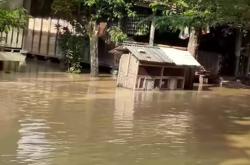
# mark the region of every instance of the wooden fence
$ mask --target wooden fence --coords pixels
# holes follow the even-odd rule
[[[12,29],[7,33],[4,32],[0,33],[0,39],[1,37],[0,45],[6,48],[7,49],[21,49],[23,45],[23,41],[24,31],[23,29],[18,29],[14,28]]]
[[[70,26],[70,24],[69,23],[65,21],[60,19],[44,18],[30,18],[29,21],[27,30],[24,36],[24,41],[22,49],[26,51],[31,54],[45,56],[51,57],[60,58],[62,57],[60,51],[58,43],[58,36],[61,30],[61,28],[59,28],[59,25],[63,27],[66,26]]]
[[[63,27],[67,27],[71,30],[74,31],[72,26],[66,21],[61,19],[47,18],[30,18],[28,24],[27,28],[25,30],[21,29],[11,29],[8,33],[4,33],[0,34],[3,39],[0,43],[5,49],[12,50],[21,50],[29,54],[41,56],[45,57],[49,57],[61,59],[63,57],[59,45],[59,34],[63,31]],[[81,51],[81,62],[89,63],[90,58],[89,55],[89,50],[88,41],[86,40],[83,44]]]

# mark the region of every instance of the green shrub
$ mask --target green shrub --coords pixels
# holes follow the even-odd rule
[[[76,35],[71,32],[66,28],[64,28],[64,31],[61,35],[60,33],[59,45],[61,49],[67,66],[68,72],[73,73],[81,73],[82,68],[81,65],[81,51],[82,53],[84,42],[87,40],[83,37],[78,35]]]

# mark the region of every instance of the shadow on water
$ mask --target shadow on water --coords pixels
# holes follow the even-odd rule
[[[156,164],[193,165],[197,164],[206,165],[238,165],[250,164],[250,148],[249,144],[250,134],[250,100],[249,90],[244,90],[209,87],[209,90],[198,91],[165,91],[149,92],[133,91],[115,87],[115,81],[110,77],[91,78],[87,75],[74,75],[63,73],[53,69],[45,71],[44,65],[40,67],[31,65],[38,70],[22,73],[1,74],[0,91],[0,127],[1,131],[0,138],[0,164],[9,165],[27,164],[34,165],[40,164],[45,165],[51,164],[59,165],[70,164],[75,165],[82,164],[125,165],[130,164],[149,165]]]

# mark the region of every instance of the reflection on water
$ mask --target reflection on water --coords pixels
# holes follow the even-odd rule
[[[48,72],[38,68],[39,72],[31,72],[7,74],[0,73],[0,130],[0,164],[9,165],[29,164],[34,165],[101,165],[120,165],[137,164],[141,165],[164,164],[182,165],[186,164],[217,165],[250,165],[250,148],[249,144],[250,134],[250,96],[248,90],[214,89],[210,91],[184,91],[150,92],[131,91],[124,89],[116,89],[114,80],[106,75],[99,78],[91,78],[86,75],[73,75],[57,72]]]
[[[21,162],[35,162],[30,164],[47,164],[49,163],[45,161],[41,162],[41,160],[48,158],[53,150],[54,150],[50,143],[46,137],[46,131],[42,131],[51,128],[47,126],[46,125],[46,121],[37,119],[33,119],[29,120],[28,119],[24,120],[19,120],[20,126],[21,127],[19,130],[20,138],[17,143],[18,144],[17,149],[17,160]]]

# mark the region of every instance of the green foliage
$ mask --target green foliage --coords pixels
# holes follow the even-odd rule
[[[11,10],[5,9],[0,9],[0,32],[5,32],[9,31],[11,27],[20,28],[24,28],[26,26],[27,22],[27,14],[26,10],[22,9]]]
[[[102,21],[106,22],[118,20],[128,16],[134,16],[135,14],[131,9],[133,5],[132,0],[54,0],[52,7],[56,15],[57,15],[70,21],[77,21],[82,23],[86,23],[88,21],[98,21],[96,22]]]
[[[117,43],[115,44],[121,43],[127,40],[128,38],[128,36],[118,27],[112,27],[108,29],[108,32],[110,36],[110,40],[115,43]]]
[[[192,27],[198,29],[206,28],[208,26],[214,26],[218,24],[219,23],[217,17],[218,17],[217,8],[215,1],[209,0],[164,0],[162,1],[156,1],[151,4],[153,11],[160,13],[160,16],[156,18],[156,20],[158,27],[166,27],[170,28],[174,30],[178,29],[182,29],[184,27]]]
[[[107,22],[108,24],[115,21],[118,21],[126,17],[130,16],[134,16],[135,14],[132,9],[133,5],[133,0],[54,0],[52,7],[55,14],[61,18],[68,20],[75,27],[77,27],[77,32],[90,36],[91,33],[93,28],[91,24],[93,21],[98,23],[99,22]],[[119,36],[121,36],[120,33]],[[120,37],[117,38],[120,39]],[[115,38],[117,37],[112,37]]]
[[[76,33],[70,37],[67,37],[68,40],[63,42],[67,47],[62,49],[64,51],[70,65],[70,67],[74,67],[68,71],[74,70],[78,70],[79,64],[78,51],[79,47],[76,45],[83,43],[76,40],[78,39],[73,36],[77,34],[81,36],[86,36],[92,41],[98,41],[93,39],[98,38],[98,30],[97,25],[101,22],[105,22],[109,25],[111,22],[118,21],[126,17],[135,15],[131,9],[132,5],[132,0],[54,0],[52,8],[57,16],[64,19],[68,20],[74,28],[75,32]],[[113,28],[115,27],[109,29],[111,40],[116,43],[121,42],[127,38],[119,28]],[[91,71],[95,76],[98,69],[97,62],[99,56],[95,53],[99,51],[90,50],[91,62]],[[89,42],[91,48],[95,42]]]
[[[248,0],[218,0],[218,5],[221,17],[221,21],[226,22],[226,23],[231,25],[234,27],[241,27],[247,29],[249,29],[250,27],[250,1]]]
[[[157,17],[157,25],[160,27],[165,27],[167,26],[175,30],[177,29],[181,29],[184,27],[192,27],[196,29],[202,29],[208,27],[220,25],[231,24],[229,25],[237,26],[250,27],[250,0],[215,0],[217,1],[211,0],[162,0],[160,1],[155,1],[150,5],[155,13],[159,14],[159,17]]]
[[[138,29],[136,33],[136,35],[140,36],[147,35],[150,30],[150,27],[148,22],[144,22],[146,23],[140,24],[138,25],[137,29]]]
[[[60,36],[59,44],[61,49],[62,49],[65,60],[68,67],[68,72],[73,73],[81,73],[82,68],[80,64],[81,60],[81,53],[83,48],[83,44],[86,40],[84,37],[76,35],[71,32],[66,28],[65,27],[64,31]]]

